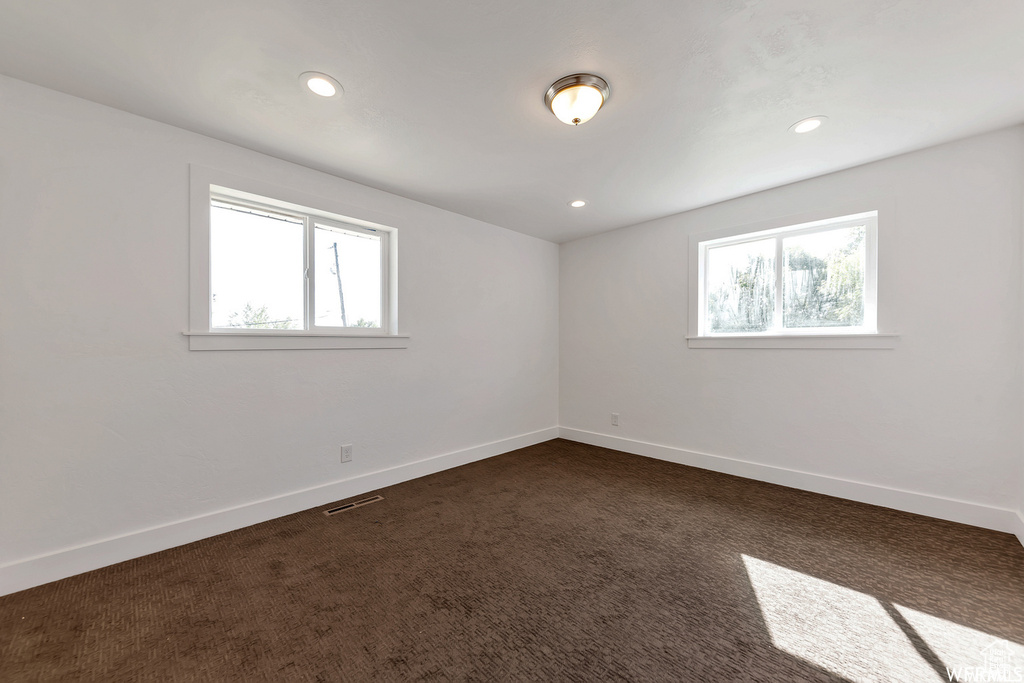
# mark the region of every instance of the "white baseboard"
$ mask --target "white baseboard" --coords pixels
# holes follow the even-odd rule
[[[428,458],[414,462],[245,504],[239,506],[121,535],[0,566],[0,596],[120,562],[142,556],[378,489],[553,439],[559,436],[558,426]]]
[[[571,428],[560,427],[560,436],[565,439],[667,461],[875,505],[1013,534],[1024,544],[1024,517],[1012,510],[837,478],[740,460]]]

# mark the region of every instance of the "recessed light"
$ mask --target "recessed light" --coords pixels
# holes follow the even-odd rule
[[[575,200],[568,203],[573,208],[583,208],[587,203],[583,200]]]
[[[304,84],[308,89],[317,95],[328,99],[340,97],[343,92],[343,88],[337,80],[326,74],[318,72],[309,71],[300,75],[300,82]]]
[[[829,118],[825,116],[813,116],[799,121],[791,126],[790,130],[795,133],[806,133],[815,130],[819,127]]]

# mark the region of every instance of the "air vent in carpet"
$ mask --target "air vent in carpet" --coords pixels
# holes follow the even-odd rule
[[[325,515],[330,516],[383,500],[383,496],[378,495],[369,498],[335,507],[324,511]]]

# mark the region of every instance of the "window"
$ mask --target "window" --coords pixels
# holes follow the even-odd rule
[[[759,346],[879,346],[878,340],[893,335],[877,335],[877,211],[873,211],[755,231],[733,230],[692,237],[691,244],[695,257],[696,288],[695,315],[691,311],[690,347]],[[796,343],[758,343],[758,339],[804,338]],[[811,338],[847,337],[845,343],[823,344]],[[877,338],[865,343],[863,337]]]
[[[192,275],[190,348],[198,350],[289,348],[392,348],[406,346],[405,337],[395,334],[397,323],[395,278],[397,230],[386,226],[314,207],[328,200],[300,196],[292,191],[192,166]]]
[[[289,213],[215,194],[211,200],[210,234],[211,238],[211,328],[225,330],[299,330],[322,331],[341,328],[347,331],[378,330],[386,318],[386,262],[388,234],[379,230],[323,220],[307,213]]]

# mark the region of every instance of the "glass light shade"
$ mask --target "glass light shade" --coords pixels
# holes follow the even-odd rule
[[[604,97],[599,89],[590,85],[581,84],[568,87],[558,92],[552,99],[550,103],[551,110],[558,119],[569,125],[577,125],[587,122],[594,116],[604,103]]]

